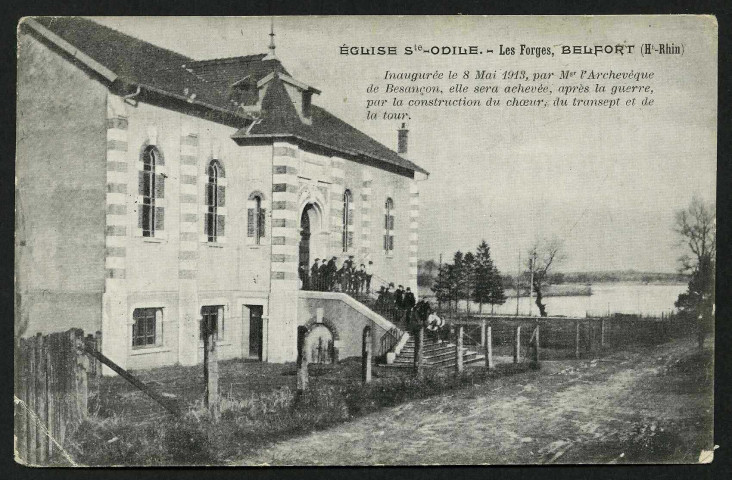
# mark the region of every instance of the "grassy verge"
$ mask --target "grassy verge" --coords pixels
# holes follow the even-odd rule
[[[287,385],[273,391],[245,396],[230,392],[221,397],[221,420],[214,423],[199,401],[192,403],[182,418],[162,417],[144,419],[128,414],[113,414],[107,417],[96,415],[88,418],[71,433],[70,452],[77,462],[87,465],[161,466],[167,465],[223,464],[243,456],[249,451],[286,438],[326,428],[375,411],[411,400],[428,397],[466,386],[484,382],[492,377],[519,373],[529,368],[527,364],[506,364],[491,372],[480,369],[472,369],[460,376],[445,372],[430,372],[420,379],[405,375],[378,378],[366,386],[352,378],[347,382],[333,382],[317,375],[312,375],[309,391],[299,394]]]

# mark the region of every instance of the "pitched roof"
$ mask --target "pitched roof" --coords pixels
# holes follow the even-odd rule
[[[254,139],[265,137],[291,137],[355,156],[365,156],[409,170],[427,174],[428,172],[412,162],[401,157],[397,153],[320,107],[313,105],[311,109],[311,121],[309,125],[301,121],[283,84],[282,80],[275,78],[269,87],[262,102],[262,114],[261,121],[250,128],[242,128],[231,137],[239,141],[245,141],[249,138]]]
[[[292,137],[353,156],[363,156],[411,171],[428,172],[320,107],[311,106],[311,124],[303,123],[277,73],[290,76],[278,59],[267,59],[264,54],[205,60],[197,60],[143,41],[87,19],[76,17],[34,17],[28,24],[34,21],[41,25],[33,30],[46,29],[80,52],[75,57],[84,56],[114,74],[119,80],[151,89],[210,108],[224,111],[250,122],[250,115],[244,112],[238,105],[255,105],[258,98],[256,87],[249,92],[240,89],[232,99],[232,87],[239,82],[250,82],[254,85],[272,73],[276,72],[262,101],[261,121],[248,128],[242,128],[232,137],[241,142],[248,138]],[[107,76],[108,80],[114,82],[113,76]]]

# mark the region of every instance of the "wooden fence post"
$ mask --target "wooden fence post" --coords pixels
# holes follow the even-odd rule
[[[486,330],[486,339],[484,348],[485,350],[485,362],[486,368],[490,370],[494,369],[493,351],[492,338],[492,327],[487,325]]]
[[[463,347],[464,326],[462,324],[458,326],[457,334],[456,349],[456,372],[459,376],[463,372],[464,368]]]
[[[296,388],[299,393],[301,393],[307,390],[309,381],[308,374],[308,363],[307,352],[305,348],[305,344],[308,332],[307,327],[303,326],[298,326],[297,351],[297,383]]]
[[[47,424],[49,439],[57,439],[57,416],[56,412],[57,406],[57,398],[56,367],[54,364],[54,357],[58,349],[56,338],[58,338],[56,334],[52,334],[47,337],[45,344],[46,363],[47,373],[46,371],[47,382],[47,396],[48,400],[47,411],[47,416],[48,420]],[[48,441],[48,455],[49,459],[53,457],[54,449],[54,445],[53,441]]]
[[[18,356],[16,358],[16,367],[18,371],[16,378],[16,387],[15,394],[22,403],[18,403],[15,409],[16,413],[15,419],[16,443],[16,447],[18,454],[18,459],[24,462],[27,461],[27,412],[26,413],[27,403],[26,389],[27,377],[26,345],[24,339],[18,339],[16,342],[16,351]]]
[[[486,336],[487,322],[484,318],[481,322],[481,346],[485,347],[486,343]]]
[[[580,324],[579,320],[575,320],[575,358],[578,359],[580,358]]]
[[[88,369],[89,361],[86,354],[85,343],[85,338],[82,330],[77,329],[75,340],[76,349],[75,351],[76,361],[75,365],[77,374],[77,402],[79,414],[79,419],[85,418],[88,414]]]
[[[513,359],[514,363],[519,363],[520,361],[520,346],[521,342],[520,337],[521,331],[521,327],[519,324],[517,327],[516,325],[515,338],[514,344]]]
[[[27,339],[28,345],[28,350],[27,357],[29,366],[28,370],[27,385],[27,407],[28,411],[27,418],[28,431],[27,454],[27,462],[31,465],[36,465],[37,441],[38,428],[35,418],[36,407],[35,403],[37,396],[35,377],[37,373],[36,368],[36,346],[37,344],[36,337],[31,337]]]
[[[531,362],[534,367],[538,368],[539,364],[540,335],[540,327],[538,323],[537,324],[532,335],[532,347],[531,351],[532,353],[532,357]]]
[[[414,362],[414,372],[417,377],[420,378],[423,376],[423,356],[424,334],[424,326],[420,325],[417,335],[415,339]]]
[[[600,346],[601,352],[604,348],[605,344],[605,320],[603,317],[600,321]]]
[[[205,393],[204,403],[215,421],[219,420],[220,412],[220,404],[218,394],[218,367],[216,347],[216,340],[215,329],[211,317],[207,315],[203,319],[202,324],[204,343],[204,371]]]
[[[40,427],[47,427],[48,423],[47,410],[47,388],[46,352],[46,348],[44,344],[44,337],[38,332],[36,340],[36,357],[37,371],[35,380],[36,384],[37,399],[36,403],[37,407],[36,413]],[[49,441],[46,433],[43,428],[39,428],[38,442],[37,446],[38,450],[37,455],[38,464],[45,465],[48,459],[48,445]]]
[[[370,383],[372,379],[372,341],[371,326],[365,326],[363,330],[362,347],[362,379],[363,383]]]

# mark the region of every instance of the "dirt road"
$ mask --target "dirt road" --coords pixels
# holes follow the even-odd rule
[[[656,347],[639,348],[593,360],[544,362],[540,371],[500,378],[450,394],[408,403],[373,414],[328,430],[289,440],[255,452],[238,463],[247,465],[470,464],[697,462],[702,448],[712,448],[712,352],[698,354],[690,340],[680,340]]]

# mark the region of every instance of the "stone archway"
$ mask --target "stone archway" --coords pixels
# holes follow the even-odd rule
[[[304,326],[307,330],[304,347],[308,356],[308,360],[312,363],[338,363],[339,355],[338,342],[340,338],[336,327],[332,322],[325,318],[319,323],[316,318],[311,318]]]

